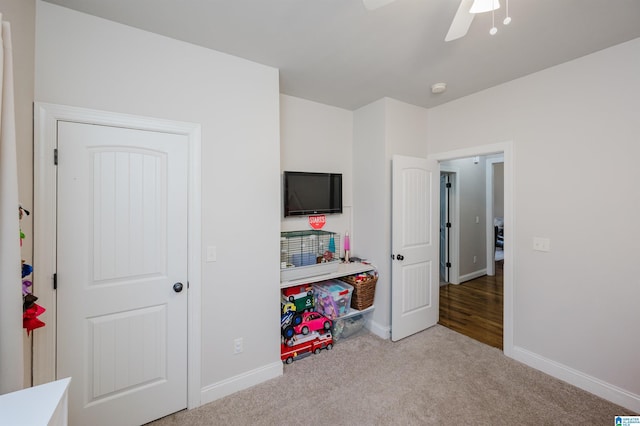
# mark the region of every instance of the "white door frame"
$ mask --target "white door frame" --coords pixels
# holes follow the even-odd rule
[[[512,141],[505,142],[462,149],[429,155],[429,158],[440,162],[455,159],[503,153],[504,157],[504,242],[505,246],[504,253],[504,278],[503,352],[510,357],[514,357],[513,323],[514,283],[514,263],[513,250],[515,238],[514,218],[514,166],[513,162],[514,154],[514,145]]]
[[[460,284],[459,271],[459,258],[460,230],[460,193],[458,188],[460,187],[460,169],[449,165],[440,164],[440,173],[444,172],[453,175],[453,182],[450,194],[450,199],[449,214],[452,221],[452,225],[449,232],[449,249],[451,266],[449,270],[449,284]]]
[[[494,204],[494,164],[503,163],[505,159],[497,156],[495,157],[486,158],[486,249],[487,253],[486,260],[486,267],[487,275],[491,276],[495,276],[495,255],[494,216],[493,208]]]
[[[34,107],[34,287],[40,304],[48,310],[40,317],[47,325],[34,333],[33,364],[33,385],[50,382],[56,379],[56,293],[53,287],[53,275],[56,271],[56,202],[57,198],[56,169],[54,162],[54,150],[57,146],[57,125],[59,121],[65,121],[118,127],[183,135],[187,137],[189,154],[188,161],[188,290],[187,347],[188,354],[187,365],[187,399],[188,409],[200,406],[201,384],[201,246],[201,124],[174,121],[67,106],[35,102]]]

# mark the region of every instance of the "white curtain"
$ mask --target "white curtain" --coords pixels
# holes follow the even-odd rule
[[[21,260],[19,233],[19,205],[18,190],[13,77],[13,69],[10,26],[8,22],[4,22],[0,13],[1,30],[0,57],[0,208],[0,395],[23,388],[24,367],[23,350]]]

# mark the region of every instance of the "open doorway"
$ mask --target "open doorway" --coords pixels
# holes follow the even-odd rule
[[[512,316],[506,315],[505,298],[504,263],[505,195],[504,152],[481,155],[444,158],[440,161],[441,169],[441,219],[441,248],[440,324],[487,344],[508,351],[508,338]],[[457,193],[457,223],[451,219],[451,207],[452,193],[447,190]],[[446,265],[459,271],[458,280],[451,281]],[[457,226],[456,238],[447,231]],[[451,183],[451,177],[455,177],[456,183],[447,188],[447,183]],[[510,199],[511,193],[506,198]]]

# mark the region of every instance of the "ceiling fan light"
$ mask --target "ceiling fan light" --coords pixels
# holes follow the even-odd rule
[[[470,13],[474,14],[487,12],[499,9],[500,5],[499,0],[474,0],[474,1],[470,9]]]
[[[506,0],[506,16],[503,22],[504,25],[509,25],[511,21],[511,18],[509,14],[509,0]]]

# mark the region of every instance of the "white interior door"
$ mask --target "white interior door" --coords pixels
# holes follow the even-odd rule
[[[69,397],[71,425],[138,425],[185,408],[187,403],[187,206],[188,142],[186,136],[105,126],[58,122],[57,273],[57,377],[72,377]],[[174,290],[174,283],[182,283],[182,292]]]
[[[438,263],[439,241],[439,167],[436,161],[395,155],[392,160],[392,322],[391,338],[395,341],[435,325],[439,317],[439,267]]]

